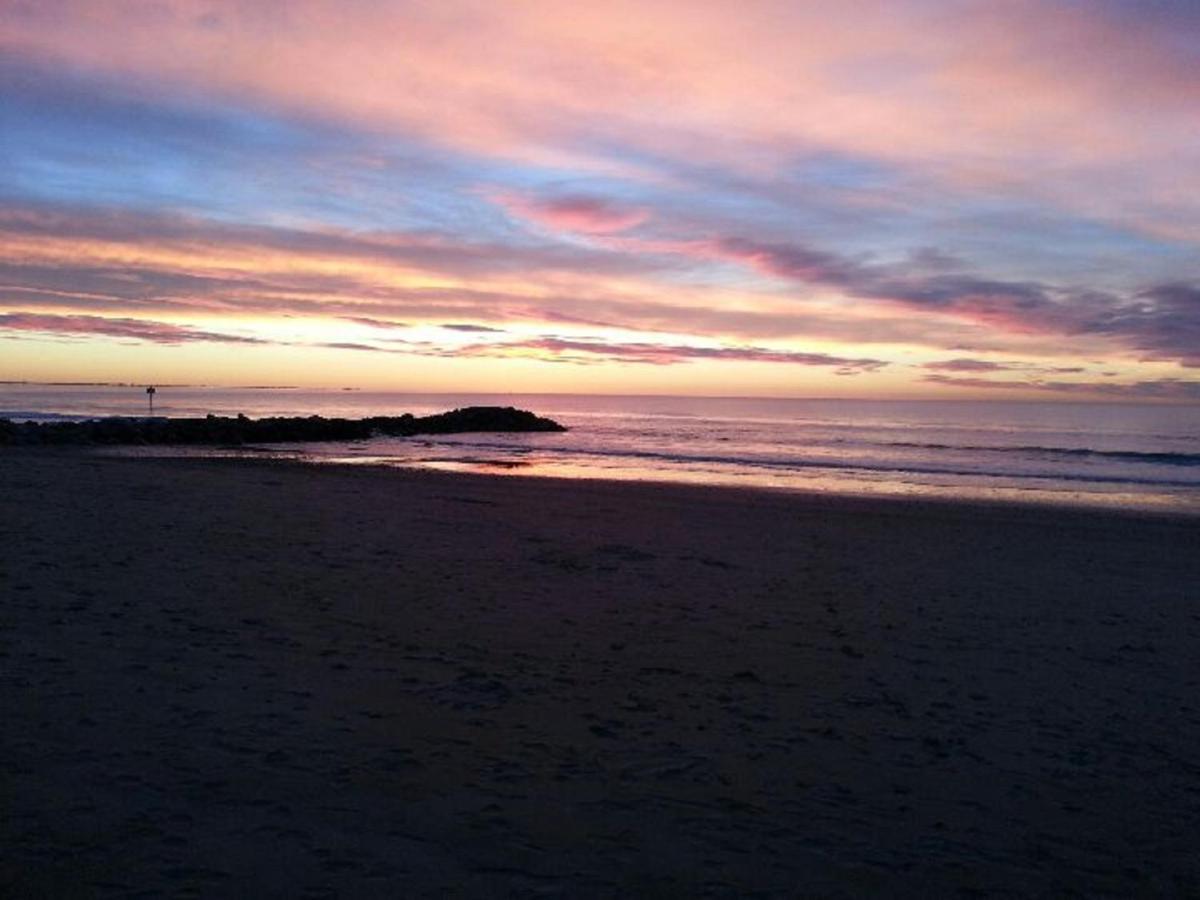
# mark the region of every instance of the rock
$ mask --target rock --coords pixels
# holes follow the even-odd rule
[[[510,407],[467,407],[431,416],[415,417],[411,415],[372,417],[356,420],[315,416],[250,419],[242,415],[227,417],[209,415],[203,418],[135,418],[115,417],[77,422],[15,422],[0,418],[0,445],[181,444],[218,445],[239,445],[247,443],[283,443],[307,441],[356,440],[379,436],[404,436],[477,432],[561,432],[567,429],[552,420]]]

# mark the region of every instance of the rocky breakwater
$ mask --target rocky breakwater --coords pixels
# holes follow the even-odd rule
[[[326,418],[319,416],[251,419],[241,415],[230,417],[210,415],[202,418],[144,418],[112,417],[73,422],[16,422],[0,418],[0,445],[159,445],[164,444],[239,445],[249,443],[276,443],[356,440],[379,436],[404,436],[480,432],[561,432],[567,429],[553,420],[511,407],[487,407],[475,406],[429,416],[417,417],[409,414],[358,419]]]

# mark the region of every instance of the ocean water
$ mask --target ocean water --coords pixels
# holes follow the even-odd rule
[[[512,405],[554,418],[571,429],[563,434],[476,434],[278,446],[249,450],[157,448],[134,451],[159,454],[265,452],[329,463],[377,464],[575,478],[670,481],[840,493],[984,498],[1200,513],[1200,406],[1069,403],[821,400],[509,394],[472,395],[387,393],[343,390],[162,387],[155,396],[155,414],[174,416],[215,414],[359,416],[432,413],[467,405]],[[45,419],[147,414],[147,399],[142,387],[0,385],[0,418]]]

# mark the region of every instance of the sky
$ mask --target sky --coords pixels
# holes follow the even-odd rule
[[[418,391],[586,392],[812,397],[1058,399],[1200,403],[1200,5],[1191,0],[924,0],[700,3],[647,0],[580,3],[474,0],[0,0],[0,380],[342,386]]]

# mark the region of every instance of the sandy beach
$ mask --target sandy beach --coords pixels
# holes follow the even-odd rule
[[[185,897],[1200,896],[1200,520],[1019,507],[821,497],[702,488],[477,476],[235,460],[150,460],[17,451],[0,453],[0,895],[11,897]]]

